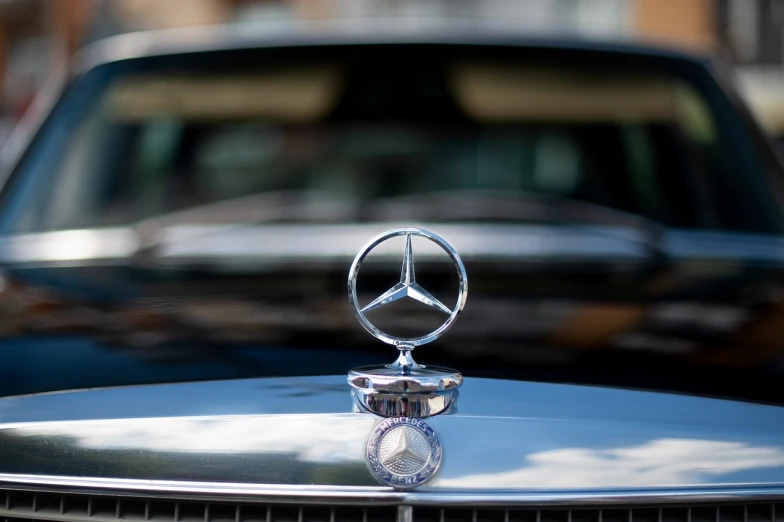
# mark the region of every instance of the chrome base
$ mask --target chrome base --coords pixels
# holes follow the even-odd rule
[[[402,351],[397,362],[386,366],[370,366],[355,368],[349,372],[348,377],[357,411],[371,413],[385,417],[394,417],[401,416],[419,418],[433,416],[447,411],[454,407],[458,393],[457,389],[462,383],[463,379],[461,373],[453,369],[430,366],[426,367],[416,364],[399,364],[404,355]]]
[[[457,391],[441,393],[401,395],[397,394],[370,393],[352,390],[352,395],[355,401],[355,411],[363,413],[370,413],[384,417],[400,417],[423,418],[432,416],[453,410],[458,395]]]

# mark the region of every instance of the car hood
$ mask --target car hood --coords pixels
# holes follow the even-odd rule
[[[149,485],[159,480],[229,484],[366,487],[382,490],[365,463],[365,447],[370,431],[381,418],[355,412],[344,376],[236,380],[98,389],[0,399],[0,481],[45,481],[49,478],[117,479]],[[454,411],[427,419],[442,441],[445,457],[440,471],[422,490],[556,490],[561,489],[707,487],[744,484],[767,485],[784,484],[784,410],[780,407],[676,395],[594,387],[467,378]]]

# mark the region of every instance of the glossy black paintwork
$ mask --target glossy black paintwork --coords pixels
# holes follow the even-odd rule
[[[544,380],[666,390],[775,402],[782,401],[779,360],[781,319],[775,239],[763,257],[701,259],[693,254],[663,267],[649,267],[637,260],[549,263],[536,259],[503,267],[467,261],[472,291],[464,315],[449,336],[418,351],[417,358],[426,363],[448,362],[470,376]],[[17,267],[7,268],[4,291],[0,296],[2,342],[0,380],[3,395],[90,387],[210,379],[344,373],[358,364],[388,362],[393,355],[390,348],[370,338],[354,321],[343,290],[345,275],[339,266],[316,274],[306,268],[259,273],[228,273],[191,267],[140,267],[117,263],[78,263],[81,266]],[[449,280],[422,265],[421,278],[437,291],[448,295]],[[736,239],[732,246],[741,254],[755,247]],[[381,274],[366,284],[380,287],[387,283]],[[410,310],[399,309],[393,319],[404,321]]]

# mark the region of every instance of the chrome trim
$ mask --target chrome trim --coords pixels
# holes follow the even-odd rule
[[[122,491],[127,494],[143,492],[152,496],[162,495],[187,498],[195,494],[200,499],[226,499],[230,497],[252,497],[256,500],[275,503],[334,504],[363,506],[400,504],[408,506],[448,506],[503,507],[547,505],[588,505],[685,502],[757,501],[784,498],[784,483],[753,485],[741,484],[718,487],[691,487],[667,489],[632,489],[569,491],[496,491],[458,490],[433,492],[423,489],[412,491],[396,491],[391,488],[359,487],[281,486],[252,484],[116,479],[102,479],[98,478],[0,474],[0,487],[10,486],[16,490],[29,485],[37,490],[52,491],[85,492],[96,495],[115,495]]]
[[[413,522],[413,510],[411,506],[406,505],[402,505],[398,507],[397,522]]]

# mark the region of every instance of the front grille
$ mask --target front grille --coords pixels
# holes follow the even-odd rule
[[[96,522],[141,521],[168,522],[395,522],[397,514],[396,506],[375,507],[327,506],[304,506],[273,504],[225,502],[203,502],[183,500],[153,499],[126,497],[34,492],[11,490],[0,490],[0,522],[33,521]]]
[[[784,522],[784,503],[777,506],[781,515],[777,518],[776,511],[777,503],[755,503],[751,504],[727,503],[722,504],[663,505],[649,506],[642,505],[601,507],[494,509],[448,509],[414,508],[414,522]]]
[[[129,496],[23,491],[15,490],[0,490],[0,522],[41,521],[66,522],[105,522],[134,521],[175,522],[396,522],[398,518],[398,507],[394,505],[371,507],[328,505],[266,503],[249,501],[214,501],[176,500],[169,498],[149,498]],[[749,503],[728,502],[719,504],[712,503],[633,505],[508,508],[453,508],[413,507],[410,515],[412,522],[784,522],[784,502],[759,502]]]

